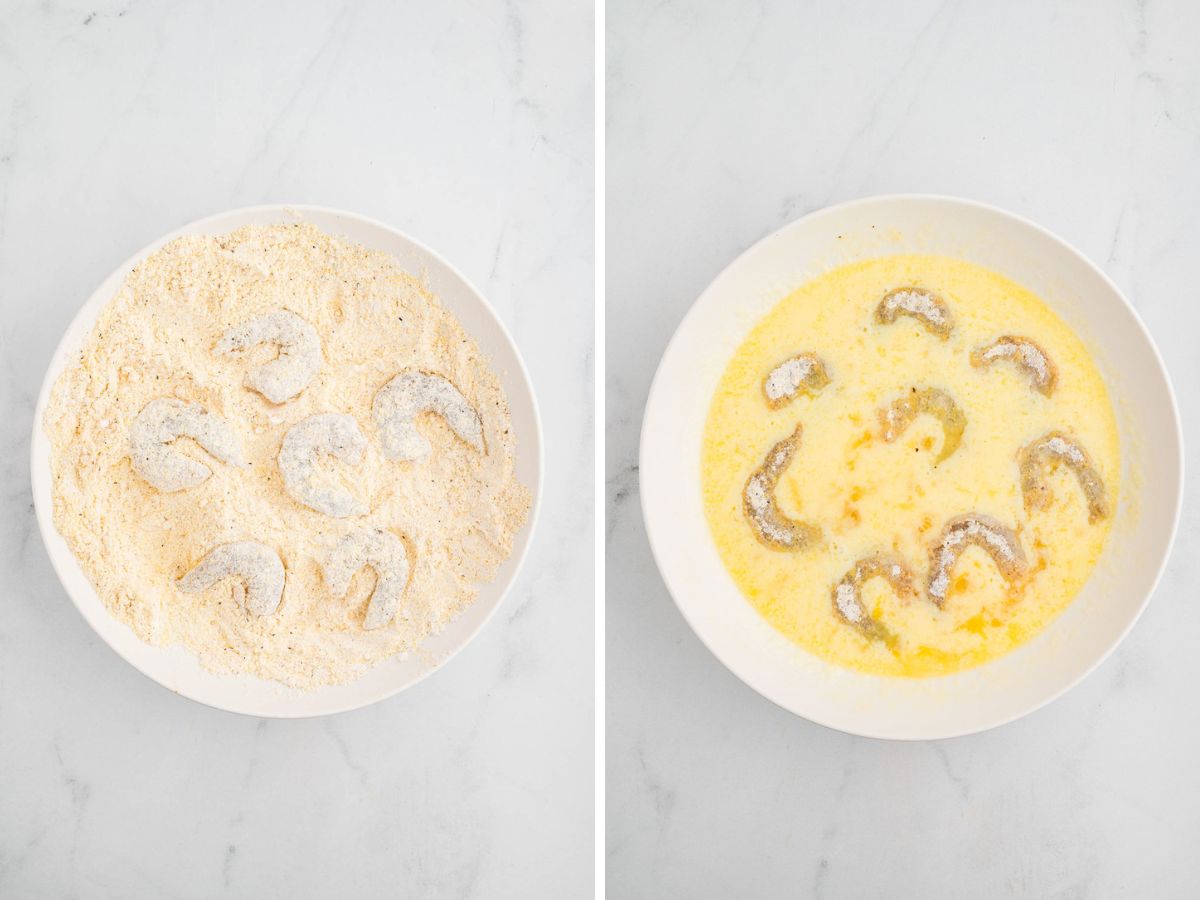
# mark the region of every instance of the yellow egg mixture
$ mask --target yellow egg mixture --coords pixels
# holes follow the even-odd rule
[[[775,628],[813,653],[842,666],[873,673],[910,676],[948,674],[1000,656],[1034,635],[1073,600],[1101,555],[1117,503],[1120,445],[1115,418],[1102,377],[1083,342],[1036,295],[994,272],[960,260],[897,254],[839,268],[800,287],[757,324],[730,361],[712,401],[701,451],[705,513],[722,560],[744,595]],[[950,585],[941,608],[930,599],[927,580],[932,554],[947,521],[962,514],[984,514],[1015,531],[1028,565],[1023,577],[1007,580],[994,560],[978,546],[969,546],[950,569]],[[780,476],[773,496],[781,514],[820,528],[820,538],[802,549],[781,550],[757,539],[742,494],[771,449],[800,424],[799,444]],[[1081,481],[1068,465],[1048,465],[1043,481],[1048,503],[1027,508],[1017,459],[1021,448],[1051,432],[1064,432],[1084,448],[1106,491],[1109,513],[1091,524]],[[831,592],[858,560],[882,553],[905,563],[914,575],[915,592],[897,592],[884,577],[865,580],[860,604],[890,639],[875,639],[838,615]],[[967,418],[960,446],[939,463],[945,433],[940,420],[922,413],[896,438],[886,441],[880,412],[899,397],[929,388],[946,391]],[[814,353],[825,365],[829,384],[773,409],[764,396],[764,377],[781,362],[799,353]],[[1040,346],[1057,371],[1051,396],[1033,389],[1030,372],[1010,360],[972,366],[971,353],[1006,335],[1026,337]],[[949,337],[938,337],[917,317],[902,315],[885,324],[875,314],[885,294],[906,287],[923,288],[941,298],[954,320]]]

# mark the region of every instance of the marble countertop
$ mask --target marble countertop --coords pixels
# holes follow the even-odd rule
[[[8,897],[372,897],[576,897],[590,894],[593,874],[593,507],[578,487],[592,482],[593,12],[586,2],[451,3],[251,3],[17,2],[0,5],[0,728],[0,895]],[[59,334],[95,285],[129,254],[169,230],[211,212],[262,202],[306,202],[348,208],[395,225],[441,252],[487,294],[513,332],[534,379],[545,423],[547,469],[542,521],[525,569],[500,615],[443,671],[392,700],[358,712],[312,721],[256,720],[210,710],[162,690],[121,660],[91,632],[60,588],[36,532],[27,474],[34,399]]]
[[[653,4],[616,0],[608,8],[607,406],[608,560],[607,879],[612,897],[1135,897],[1151,883],[1156,897],[1196,896],[1192,847],[1200,836],[1200,727],[1197,581],[1200,544],[1200,496],[1193,477],[1175,553],[1150,609],[1115,654],[1082,684],[1046,709],[991,733],[937,743],[894,744],[845,736],[795,718],[753,693],[709,655],[677,613],[654,567],[642,529],[636,465],[641,414],[654,367],[685,310],[725,264],[763,235],[810,211],[855,197],[892,192],[946,193],[974,198],[1025,214],[1066,238],[1110,273],[1138,308],[1166,357],[1189,433],[1188,463],[1197,472],[1196,414],[1200,408],[1200,308],[1194,299],[1200,211],[1200,62],[1192,41],[1200,29],[1200,7],[1179,3],[1007,4],[1002,6],[948,2],[874,4],[870,12],[837,3]]]

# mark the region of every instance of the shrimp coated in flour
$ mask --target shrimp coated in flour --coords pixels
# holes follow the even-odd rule
[[[1018,464],[1024,501],[1027,509],[1045,509],[1050,503],[1050,489],[1044,478],[1048,471],[1059,464],[1067,465],[1076,476],[1088,507],[1088,522],[1093,524],[1111,514],[1104,483],[1086,451],[1076,440],[1060,431],[1052,431],[1027,445],[1018,452]]]
[[[760,542],[773,549],[787,551],[797,551],[819,541],[822,529],[809,523],[791,518],[779,510],[775,496],[777,483],[799,447],[803,427],[798,424],[793,433],[774,445],[761,465],[750,474],[743,491],[743,512],[751,528]]]
[[[278,456],[278,465],[287,493],[303,505],[333,517],[346,517],[366,514],[367,508],[342,486],[323,486],[315,483],[316,467],[319,456],[326,455],[355,466],[363,460],[367,441],[353,416],[336,413],[325,413],[311,416],[292,426],[284,436]]]
[[[827,386],[830,380],[823,362],[820,357],[813,353],[799,353],[776,365],[764,378],[762,384],[763,394],[770,408],[779,409],[791,402],[799,394],[815,395]]]
[[[332,593],[338,597],[344,597],[349,589],[352,576],[364,566],[374,569],[377,579],[363,622],[364,628],[370,630],[382,627],[392,622],[399,608],[400,600],[409,580],[410,567],[404,543],[391,532],[373,528],[365,528],[349,533],[334,549],[323,567],[324,577]]]
[[[880,324],[893,324],[899,316],[907,316],[917,319],[926,330],[943,340],[947,340],[955,323],[947,305],[937,294],[925,289],[914,287],[904,287],[889,291],[882,299],[875,310],[875,321]]]
[[[459,438],[477,451],[484,452],[483,424],[478,413],[455,386],[443,376],[415,370],[406,370],[397,375],[378,391],[373,403],[373,416],[378,427],[385,457],[393,460],[420,461],[428,457],[432,449],[429,441],[419,433],[415,425],[416,416],[426,412],[436,413]]]
[[[1011,585],[1025,575],[1027,564],[1023,549],[1014,531],[991,517],[977,513],[970,513],[954,518],[947,522],[937,543],[931,546],[927,587],[928,596],[940,609],[944,604],[950,587],[950,574],[962,553],[970,546],[977,546],[989,554],[1000,572]]]
[[[186,455],[174,446],[173,442],[182,437],[191,438],[217,460],[238,467],[246,467],[235,433],[225,419],[210,412],[201,405],[172,398],[159,398],[148,403],[135,418],[130,430],[130,458],[134,471],[157,490],[168,493],[195,487],[206,481],[212,474],[212,469],[207,465]]]
[[[250,541],[239,541],[220,545],[211,550],[198,564],[177,582],[178,590],[187,593],[199,593],[228,578],[236,578],[242,585],[246,610],[258,617],[273,614],[279,606],[285,582],[284,566],[275,550],[263,544]]]
[[[995,361],[1011,360],[1028,375],[1032,388],[1045,396],[1050,396],[1054,391],[1057,379],[1056,368],[1044,350],[1032,340],[1024,337],[1005,335],[986,345],[975,349],[971,354],[971,364],[978,368],[990,367]]]
[[[250,371],[246,377],[246,384],[275,404],[281,404],[295,397],[306,388],[319,369],[323,360],[319,336],[315,328],[303,318],[287,310],[279,309],[227,330],[214,347],[214,354],[225,356],[241,354],[258,344],[268,342],[277,344],[279,348],[277,357]]]
[[[871,640],[882,640],[888,643],[894,642],[894,636],[890,630],[872,617],[862,601],[861,590],[865,583],[874,578],[883,578],[898,596],[908,598],[914,596],[913,576],[909,568],[897,557],[887,554],[876,554],[859,560],[831,590],[834,612],[843,621]]]

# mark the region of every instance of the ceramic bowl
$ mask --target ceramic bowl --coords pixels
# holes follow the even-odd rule
[[[426,246],[383,224],[349,212],[313,206],[281,205],[240,209],[201,219],[155,241],[120,266],[95,289],[67,328],[51,361],[39,396],[32,439],[32,486],[39,527],[53,565],[65,589],[87,622],[110,647],[146,676],[180,695],[217,708],[262,717],[299,717],[329,714],[366,706],[404,690],[436,670],[470,642],[496,612],[517,575],[530,544],[541,495],[542,461],[541,427],[531,382],[513,340],[485,298],[454,268]],[[155,647],[141,641],[126,626],[111,617],[53,523],[50,446],[41,424],[53,383],[82,344],[102,310],[135,264],[171,240],[187,233],[219,234],[250,224],[290,223],[303,220],[325,231],[391,254],[405,270],[420,274],[476,341],[501,379],[509,402],[513,426],[518,436],[516,470],[519,479],[534,492],[529,522],[515,537],[513,553],[491,582],[481,587],[477,600],[442,632],[423,643],[418,653],[385,661],[351,683],[301,693],[255,677],[218,675],[202,669],[193,655],[181,647]]]
[[[1150,599],[1165,564],[1179,519],[1183,487],[1181,426],[1173,392],[1161,358],[1133,307],[1104,273],[1064,241],[1023,218],[983,204],[945,197],[904,195],[864,199],[815,212],[766,237],[732,262],[698,298],[670,341],[655,376],[645,412],[640,451],[641,498],[649,542],[668,589],[690,626],[718,659],[757,692],[801,717],[850,733],[891,739],[931,739],[977,732],[1016,719],[1057,698],[1097,666],[1131,628]],[[930,253],[957,257],[991,268],[1035,291],[1086,341],[1105,376],[1119,421],[1123,471],[1121,501],[1105,554],[1077,599],[1039,635],[999,659],[953,675],[920,679],[874,676],[827,664],[776,632],[742,596],[720,561],[701,506],[700,447],[709,403],[725,366],[752,326],[778,302],[807,280],[842,264],[895,253]]]

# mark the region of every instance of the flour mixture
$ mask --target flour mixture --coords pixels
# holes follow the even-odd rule
[[[185,645],[212,672],[250,674],[306,689],[351,680],[385,658],[412,651],[464,609],[512,551],[513,535],[526,521],[531,497],[514,475],[515,438],[502,386],[470,336],[416,276],[402,271],[390,256],[333,238],[309,224],[246,227],[227,235],[179,237],[138,265],[106,307],[79,355],[56,381],[43,425],[52,444],[55,522],[112,615],[152,645]]]

